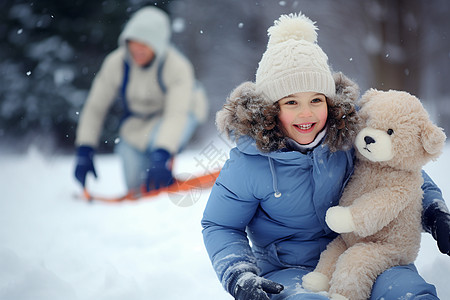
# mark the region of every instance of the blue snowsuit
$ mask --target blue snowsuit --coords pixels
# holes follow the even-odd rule
[[[295,151],[281,150],[268,153],[259,152],[251,138],[241,137],[236,147],[231,150],[229,159],[224,166],[212,190],[202,221],[204,242],[214,268],[224,288],[229,292],[234,285],[233,272],[245,270],[254,272],[261,276],[285,285],[282,294],[272,295],[272,299],[328,299],[322,294],[308,293],[300,287],[302,276],[313,270],[319,259],[320,254],[337,235],[329,229],[325,222],[325,213],[329,207],[337,205],[344,188],[353,171],[354,150],[330,152],[326,145],[320,145],[306,154]],[[413,265],[390,268],[377,278],[372,291],[371,299],[415,299],[414,296],[425,295],[422,299],[437,299],[435,288],[422,279]],[[424,172],[424,183],[423,187],[424,193],[423,205],[425,209],[434,199],[442,199],[441,192]]]

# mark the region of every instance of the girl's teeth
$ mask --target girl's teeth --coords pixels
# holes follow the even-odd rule
[[[312,126],[312,124],[309,124],[305,125],[298,125],[298,127],[302,130],[307,130],[311,128]]]

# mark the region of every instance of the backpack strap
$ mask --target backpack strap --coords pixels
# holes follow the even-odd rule
[[[123,108],[123,114],[120,122],[122,123],[123,121],[132,115],[137,115],[130,110],[129,107],[126,95],[127,87],[129,81],[130,65],[125,58],[123,65],[123,78],[121,87],[120,92],[120,96]],[[162,59],[159,63],[158,67],[157,76],[158,83],[163,94],[167,93],[167,88],[164,82],[162,73],[164,65],[165,59]]]
[[[127,99],[126,98],[126,92],[129,79],[129,72],[130,68],[129,64],[126,59],[125,61],[124,59],[123,70],[123,78],[120,93],[121,91],[121,100],[123,108],[123,114],[120,123],[121,123],[131,115],[132,115],[132,113],[129,108]]]
[[[167,87],[164,82],[163,78],[163,74],[162,74],[165,61],[165,58],[159,62],[157,75],[158,81],[158,83],[164,95],[167,91]]]

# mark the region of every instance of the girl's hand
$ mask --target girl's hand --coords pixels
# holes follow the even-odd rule
[[[234,296],[236,300],[270,300],[269,294],[278,294],[284,289],[283,285],[277,283],[259,276],[251,272],[245,272],[240,274],[237,281],[235,289]]]
[[[424,224],[427,231],[431,233],[433,237],[437,242],[440,251],[444,254],[450,255],[450,214],[447,209],[444,205],[440,205],[437,201],[427,209],[424,214]]]

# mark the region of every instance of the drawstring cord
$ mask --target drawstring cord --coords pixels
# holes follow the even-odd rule
[[[278,191],[276,176],[274,165],[272,158],[268,157],[269,161],[269,164],[272,176],[273,186],[274,192],[274,196],[277,198],[281,197],[282,194]]]

